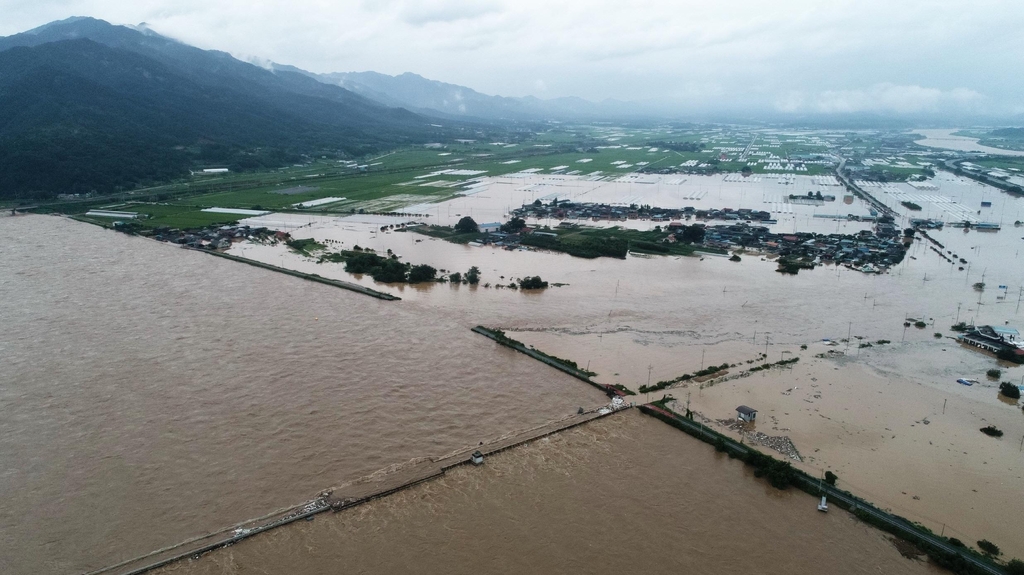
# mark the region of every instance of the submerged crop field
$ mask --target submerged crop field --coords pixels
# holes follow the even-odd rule
[[[563,126],[516,134],[508,141],[467,140],[398,149],[385,154],[347,160],[309,158],[301,164],[266,172],[195,176],[189,180],[100,198],[70,197],[41,206],[42,210],[73,214],[117,204],[119,210],[139,212],[142,224],[154,227],[186,227],[233,220],[229,218],[213,219],[199,211],[215,207],[330,214],[367,212],[372,213],[395,212],[412,205],[429,204],[456,197],[479,177],[492,177],[527,172],[606,178],[633,173],[669,173],[692,174],[724,173],[817,175],[829,172],[831,163],[826,157],[832,151],[864,139],[852,135],[786,134],[763,131],[710,128]],[[337,200],[314,205],[327,197]]]

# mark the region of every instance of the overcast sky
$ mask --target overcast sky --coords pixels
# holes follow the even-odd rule
[[[850,112],[1024,114],[1024,3],[1020,0],[699,0],[579,0],[351,0],[0,0],[0,35],[9,35],[71,15],[92,16],[118,24],[148,23],[155,31],[203,48],[224,50],[244,59],[269,60],[319,72],[372,70],[393,75],[408,71],[492,94],[538,97],[579,96],[589,99],[659,100],[680,106],[681,111],[720,110],[778,111],[804,113]]]

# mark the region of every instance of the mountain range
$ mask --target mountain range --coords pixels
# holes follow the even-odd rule
[[[92,18],[73,18],[0,39],[0,166],[0,197],[46,197],[54,194],[124,189],[181,176],[195,165],[226,165],[238,170],[277,166],[295,161],[303,154],[355,156],[402,145],[463,137],[480,129],[470,124],[438,126],[436,119],[382,103],[299,72],[266,69],[234,58],[227,53],[198,49],[140,27],[115,26]]]
[[[405,73],[395,76],[372,72],[345,72],[325,74],[314,74],[291,67],[274,65],[274,69],[288,70],[309,75],[322,82],[342,87],[385,105],[400,106],[423,114],[451,118],[469,118],[483,120],[584,120],[637,117],[646,115],[638,104],[609,99],[598,103],[575,97],[540,99],[532,96],[522,97],[489,96],[466,87],[428,79],[413,73]]]

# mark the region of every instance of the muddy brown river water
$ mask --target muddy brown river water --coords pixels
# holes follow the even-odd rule
[[[308,499],[322,489],[413,458],[444,453],[605,402],[604,395],[530,359],[492,344],[445,317],[427,316],[391,303],[55,217],[0,217],[0,357],[0,494],[0,573],[84,573]]]
[[[700,394],[698,406],[713,418],[730,417],[735,404],[756,401],[819,467],[832,467],[867,496],[937,530],[945,522],[968,539],[987,537],[1018,556],[1024,551],[1011,526],[984,518],[1020,516],[1020,498],[1011,496],[1024,467],[1010,452],[1024,431],[1020,407],[999,401],[989,380],[969,389],[955,384],[955,377],[981,377],[996,360],[939,338],[956,319],[1024,327],[1015,292],[1024,283],[1023,230],[1012,226],[1023,202],[994,196],[1007,220],[998,234],[948,229],[932,235],[971,264],[961,272],[917,240],[902,265],[879,277],[828,267],[785,277],[755,254],[737,264],[718,257],[583,260],[559,254],[458,246],[407,233],[374,233],[375,226],[312,218],[293,235],[395,250],[407,261],[460,271],[477,264],[488,283],[536,274],[567,285],[535,293],[466,286],[389,286],[290,254],[283,246],[236,244],[231,253],[396,293],[402,302],[387,302],[51,216],[0,217],[0,462],[0,573],[75,573],[96,569],[306,500],[321,490],[415,458],[442,454],[603,403],[604,397],[590,387],[469,332],[477,323],[516,331],[515,337],[599,372],[597,380],[632,387],[694,371],[706,364],[744,360],[767,349],[772,361],[826,338],[888,339],[893,347],[863,351],[864,386],[853,370],[833,378],[822,400],[804,393],[836,367],[823,360],[795,372],[802,393],[781,394],[793,385],[784,374],[738,380]],[[823,518],[754,482],[685,446],[690,439],[664,426],[631,423],[631,415],[601,431],[605,423],[490,461],[486,470],[469,470],[322,522],[295,526],[237,546],[239,564],[276,566],[266,572],[318,572],[348,549],[396,570],[447,549],[459,560],[437,562],[456,573],[494,548],[492,570],[568,571],[579,561],[597,571],[636,565],[721,571],[745,565],[721,543],[732,538],[751,544],[769,572],[820,572],[799,554],[846,573],[827,550],[870,558],[875,573],[913,570],[880,535],[836,514]],[[940,192],[968,204],[992,198],[992,191],[940,174]],[[986,421],[997,421],[1011,439],[989,440],[976,431]],[[181,569],[234,569],[230,554]],[[723,483],[740,496],[703,508]],[[926,320],[928,328],[903,330],[907,316]],[[794,527],[825,520],[829,529],[812,533]],[[1021,380],[1024,368],[1002,365],[1006,379]],[[508,198],[478,199],[500,213]],[[305,544],[312,567],[295,569]],[[826,221],[827,227],[853,233],[856,225]],[[691,512],[704,530],[697,538],[687,518]],[[950,399],[951,417],[939,419],[944,399]],[[502,528],[523,535],[515,541],[500,538]],[[467,541],[461,524],[487,542]],[[434,512],[445,529],[426,529]],[[930,217],[945,205],[923,202]],[[384,553],[409,542],[408,554]]]
[[[180,574],[319,573],[331,572],[452,574],[457,573],[680,573],[717,574],[735,572],[782,574],[941,573],[926,563],[903,558],[885,535],[838,509],[825,514],[816,511],[817,499],[798,491],[780,492],[755,479],[743,465],[666,425],[633,409],[491,457],[480,467],[458,467],[442,478],[344,512],[321,514],[313,523],[301,522],[158,572]]]

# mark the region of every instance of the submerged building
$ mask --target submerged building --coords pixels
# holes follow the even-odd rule
[[[1009,352],[1019,356],[1024,356],[1024,343],[1017,329],[1007,327],[983,325],[974,327],[966,333],[957,337],[959,341],[994,353]]]

